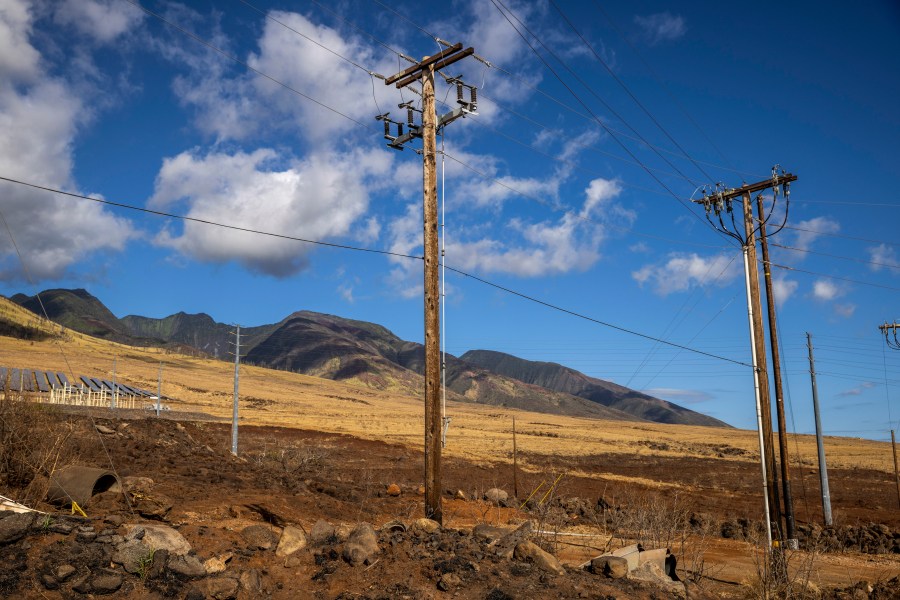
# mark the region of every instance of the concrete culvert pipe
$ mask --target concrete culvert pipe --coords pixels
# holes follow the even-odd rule
[[[74,501],[80,506],[86,506],[94,495],[107,491],[118,481],[114,473],[108,470],[93,467],[77,466],[68,466],[54,472],[50,478],[50,485],[47,497],[48,502],[64,506]]]

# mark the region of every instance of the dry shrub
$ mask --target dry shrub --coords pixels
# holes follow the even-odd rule
[[[32,504],[44,498],[48,488],[49,477],[52,472],[75,461],[76,447],[74,440],[74,427],[59,416],[54,407],[32,402],[26,397],[4,392],[0,397],[0,488],[18,492],[20,502]]]
[[[822,552],[820,547],[813,547],[801,550],[793,550],[786,548],[767,549],[768,541],[760,538],[754,545],[762,550],[754,553],[756,570],[752,580],[745,584],[745,597],[759,600],[780,599],[795,599],[802,600],[818,598],[822,596],[821,590],[814,580],[816,575],[815,565]]]

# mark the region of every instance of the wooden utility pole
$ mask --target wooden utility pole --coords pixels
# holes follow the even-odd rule
[[[436,157],[436,137],[438,127],[451,120],[447,115],[439,121],[436,114],[434,87],[435,72],[468,56],[474,52],[473,48],[462,49],[461,43],[447,48],[392,76],[385,78],[386,85],[395,84],[398,89],[420,80],[422,84],[422,125],[416,129],[410,122],[410,133],[392,138],[389,134],[390,122],[385,114],[376,117],[385,121],[385,136],[390,142],[391,147],[402,149],[402,144],[416,137],[421,137],[423,142],[424,295],[425,349],[424,367],[425,383],[425,433],[424,437],[425,455],[425,516],[442,524],[441,477],[441,443],[442,435],[440,327],[439,246],[437,206]]]
[[[768,315],[769,335],[772,359],[773,378],[775,390],[776,408],[778,423],[778,429],[781,478],[784,507],[785,534],[789,545],[793,546],[795,537],[795,525],[791,486],[785,414],[784,408],[781,369],[777,330],[776,309],[774,297],[765,221],[766,221],[762,195],[757,195],[757,210],[759,218],[760,240],[763,259],[763,265]]]
[[[514,415],[512,419],[513,430],[512,428],[513,438],[513,486],[514,498],[518,499],[517,456],[516,433],[516,420]],[[896,453],[895,455],[895,465],[896,463]]]
[[[742,196],[744,223],[747,244],[750,288],[753,317],[754,341],[756,348],[756,367],[758,371],[763,433],[765,441],[763,454],[766,467],[766,485],[769,504],[773,512],[770,518],[781,531],[781,515],[778,490],[775,480],[775,470],[771,408],[765,342],[761,306],[759,278],[755,239],[755,228],[751,196],[746,191]]]

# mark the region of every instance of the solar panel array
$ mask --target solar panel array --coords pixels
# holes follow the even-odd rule
[[[48,393],[54,389],[72,387],[65,373],[49,371],[0,367],[0,390],[6,390],[16,392],[37,392]],[[78,386],[95,393],[104,392],[111,395],[115,390],[120,395],[134,396],[146,398],[155,398],[156,394],[150,391],[116,382],[115,383],[97,378],[80,375],[78,379]],[[164,395],[161,399],[172,399]]]

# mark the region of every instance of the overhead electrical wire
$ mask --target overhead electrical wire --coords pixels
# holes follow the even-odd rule
[[[605,69],[608,73],[625,91],[628,95],[657,127],[690,161],[707,179],[708,183],[713,183],[716,179],[710,175],[703,168],[674,138],[669,132],[645,106],[622,80],[575,26],[554,0],[550,0],[550,3],[572,30],[590,51],[595,58]]]
[[[900,264],[885,263],[832,254],[800,248],[780,244],[773,242],[769,242],[771,246],[780,248],[791,251],[811,254],[823,256],[865,264],[892,269],[900,269]]]
[[[900,247],[900,242],[891,242],[880,240],[835,233],[794,226],[784,225],[783,228],[786,229],[811,233],[823,236],[830,237],[854,240],[859,241],[882,244]]]
[[[205,220],[198,219],[144,208],[128,204],[99,199],[25,182],[11,178],[0,176],[0,180],[70,197],[164,217],[191,221],[203,224],[255,234],[349,250],[363,251],[412,259],[423,260],[423,257],[385,251],[369,249],[304,239]],[[645,334],[573,311],[536,298],[447,265],[446,269],[484,284],[538,304],[609,328],[704,356],[743,366],[753,368],[750,364],[723,356],[703,351]]]
[[[803,273],[827,278],[842,281],[884,289],[895,291],[900,291],[900,288],[891,286],[836,276],[818,272],[806,270],[790,266],[778,264],[770,261],[768,264],[773,267],[783,270]],[[762,264],[764,261],[761,260],[757,261]]]

